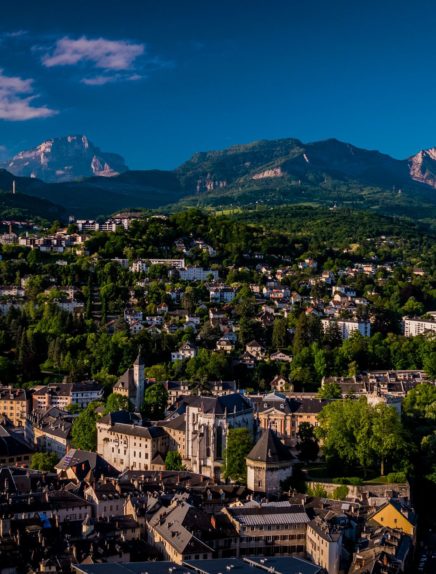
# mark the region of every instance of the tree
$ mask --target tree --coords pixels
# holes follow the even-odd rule
[[[416,300],[414,296],[411,296],[404,305],[403,304],[402,310],[406,315],[415,316],[419,316],[423,314],[424,312],[424,305]]]
[[[273,348],[278,349],[285,347],[286,343],[287,330],[287,326],[286,319],[280,317],[274,320],[272,338],[272,344]]]
[[[157,381],[158,382],[162,382],[168,379],[169,376],[167,368],[165,364],[156,364],[146,369],[146,374],[148,379]]]
[[[295,356],[312,343],[321,340],[322,330],[320,319],[312,315],[308,316],[303,311],[297,321],[293,344],[293,351]]]
[[[337,487],[336,487],[334,491],[333,492],[333,498],[337,500],[345,500],[348,495],[349,491],[349,489],[347,485],[341,485]]]
[[[179,452],[177,451],[168,451],[168,452],[165,459],[165,466],[166,470],[170,470],[177,471],[184,470],[184,466],[182,462],[182,458]]]
[[[82,409],[80,405],[77,403],[71,403],[65,407],[65,410],[72,414],[78,414],[80,413]]]
[[[31,463],[30,465],[32,469],[43,471],[50,471],[48,472],[54,471],[54,468],[58,461],[59,460],[56,454],[52,452],[37,452],[32,455]]]
[[[132,411],[132,405],[128,398],[117,393],[111,393],[108,397],[106,403],[104,411],[105,414],[122,410]]]
[[[96,424],[98,417],[97,410],[102,404],[97,402],[93,402],[86,407],[78,416],[74,421],[72,427],[72,445],[77,449],[89,451],[95,451],[97,447],[97,433]]]
[[[326,383],[319,389],[318,396],[323,399],[337,399],[341,398],[341,393],[342,395],[340,384],[334,382],[330,383]]]
[[[312,343],[312,349],[314,365],[314,369],[317,375],[320,381],[326,374],[327,370],[327,355],[325,350],[320,348],[317,343]]]
[[[436,386],[430,383],[421,383],[407,393],[402,405],[405,415],[412,417],[425,417],[427,412],[431,412],[433,407],[436,403]]]
[[[405,441],[403,437],[403,431],[400,418],[396,410],[392,407],[382,403],[375,406],[372,413],[372,434],[370,444],[380,461],[380,473],[383,477],[385,473],[385,462],[388,457],[395,458],[405,447]]]
[[[436,344],[435,340],[430,342],[431,347],[429,352],[424,355],[423,362],[423,367],[426,373],[431,380],[436,380]]]
[[[323,408],[318,418],[319,425],[315,430],[316,437],[322,441],[324,454],[327,461],[339,460],[348,465],[352,466],[358,464],[366,471],[373,461],[373,452],[369,445],[371,424],[370,417],[370,408],[365,398],[357,400],[350,399],[331,402]]]
[[[342,337],[340,332],[339,327],[336,321],[330,321],[327,327],[324,332],[323,338],[323,342],[326,347],[333,349],[340,347],[342,343]]]
[[[226,479],[229,478],[234,481],[245,484],[246,480],[246,457],[252,448],[253,444],[253,440],[250,431],[246,428],[234,428],[229,430],[227,437],[227,443],[224,455],[225,464],[224,465],[223,474]]]
[[[314,426],[307,422],[304,422],[299,425],[299,430],[297,434],[298,439],[298,443],[297,447],[299,454],[299,458],[304,461],[309,461],[314,460],[317,458],[319,450],[319,445],[314,433]]]
[[[328,494],[325,488],[319,483],[314,483],[314,484],[308,487],[307,490],[307,494],[310,496],[320,498],[327,498]]]
[[[323,408],[318,418],[319,425],[315,431],[316,436],[323,441],[323,451],[327,461],[337,460],[350,466],[360,465],[365,476],[368,469],[380,464],[381,473],[384,474],[386,461],[393,462],[402,461],[403,454],[406,448],[406,442],[399,416],[393,408],[383,404],[379,404],[373,407],[367,403],[365,398],[333,401]]]
[[[146,417],[152,420],[159,420],[164,418],[168,400],[168,392],[163,384],[158,382],[159,383],[154,383],[146,388],[144,395],[143,411]]]

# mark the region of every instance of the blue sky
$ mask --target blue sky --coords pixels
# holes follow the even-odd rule
[[[436,3],[432,1],[374,0],[127,0],[26,1],[3,3],[0,27],[0,154],[4,157],[52,137],[83,132],[103,150],[121,153],[131,168],[174,168],[196,151],[221,148],[258,139],[293,137],[308,141],[332,137],[404,158],[423,148],[436,146],[436,92],[435,55]]]

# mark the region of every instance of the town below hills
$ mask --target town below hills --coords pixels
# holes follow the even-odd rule
[[[69,216],[93,218],[129,208],[163,209],[173,211],[192,206],[219,209],[296,204],[367,210],[380,214],[408,218],[431,226],[436,224],[436,149],[424,150],[407,159],[399,160],[377,151],[367,150],[333,139],[305,144],[296,139],[265,140],[234,146],[224,150],[197,153],[175,170],[128,170],[122,157],[116,154],[102,152],[83,135],[48,140],[31,150],[21,152],[1,165],[0,174],[1,205],[0,216],[4,218],[13,213],[24,219],[42,216],[49,220]],[[14,180],[17,195],[26,194],[25,207],[20,207],[11,195]]]
[[[103,221],[79,219],[65,227],[10,224],[0,239],[0,574],[105,574],[195,574],[285,572],[289,574],[433,574],[436,570],[433,541],[436,524],[430,501],[436,497],[436,294],[435,287],[436,242],[412,223],[362,211],[291,205],[221,213],[191,208],[171,214],[126,212]]]

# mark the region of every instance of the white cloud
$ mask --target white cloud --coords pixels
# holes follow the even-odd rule
[[[25,30],[18,30],[14,31],[8,32],[5,33],[5,37],[12,38],[16,38],[21,37],[27,34],[27,31]]]
[[[94,86],[99,86],[111,83],[122,81],[137,81],[145,77],[138,74],[115,74],[113,75],[98,75],[96,76],[83,78],[81,81],[84,84]]]
[[[12,39],[19,39],[24,36],[28,34],[26,30],[14,30],[16,31],[5,32],[1,32],[0,35],[0,41],[4,41]]]
[[[7,76],[3,74],[3,70],[0,68],[0,119],[12,121],[21,121],[39,118],[49,117],[55,115],[56,111],[45,106],[32,105],[32,103],[38,96],[34,91],[32,79],[23,79],[19,77]]]
[[[64,37],[57,40],[55,47],[51,54],[45,55],[42,60],[44,66],[49,67],[75,65],[84,62],[93,64],[95,68],[115,71],[132,69],[135,61],[138,57],[144,54],[145,50],[145,44],[137,44],[126,41],[114,41],[103,38],[91,39],[83,36],[77,39],[73,39],[68,37]]]

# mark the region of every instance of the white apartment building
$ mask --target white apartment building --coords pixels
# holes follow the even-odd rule
[[[216,286],[209,289],[210,301],[212,303],[228,303],[234,300],[236,294],[236,290],[230,287],[226,286]]]
[[[189,267],[187,268],[180,268],[179,273],[180,279],[184,281],[204,281],[208,280],[212,276],[213,280],[218,280],[219,276],[218,271],[209,269],[205,269],[201,267]]]
[[[426,333],[432,333],[436,332],[436,312],[429,313],[432,319],[415,318],[405,317],[403,320],[403,325],[404,335],[408,337],[413,336],[417,336]]]
[[[139,273],[143,272],[143,273],[147,272],[148,267],[147,263],[143,260],[137,260],[131,263],[130,270],[135,273]]]
[[[369,337],[371,333],[371,326],[369,321],[360,321],[352,319],[333,319],[325,318],[321,319],[322,327],[325,332],[332,323],[336,323],[339,329],[340,334],[343,339],[348,339],[357,330],[362,336]]]
[[[152,265],[164,265],[168,267],[179,269],[181,269],[185,267],[185,260],[183,259],[168,259],[154,258],[149,260],[151,266]]]

